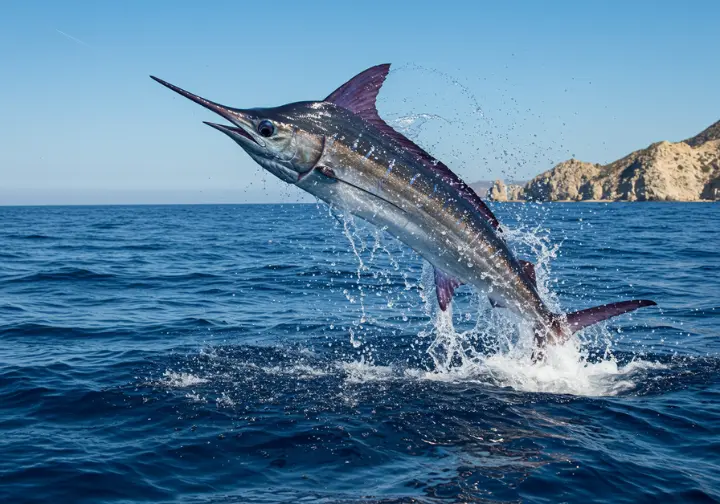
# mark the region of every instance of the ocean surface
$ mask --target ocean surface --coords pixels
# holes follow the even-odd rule
[[[550,305],[567,311],[630,298],[650,298],[660,303],[590,329],[536,365],[529,358],[530,333],[524,325],[464,287],[458,290],[451,317],[438,315],[426,267],[414,253],[372,227],[316,205],[49,207],[0,207],[0,503],[182,502],[186,503],[719,502],[720,493],[720,204],[589,204],[495,205],[511,244],[521,256],[539,262],[539,280]]]

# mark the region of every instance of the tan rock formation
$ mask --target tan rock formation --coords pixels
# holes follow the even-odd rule
[[[525,199],[525,189],[524,185],[514,184],[507,184],[507,195],[508,201],[521,201]]]
[[[487,193],[487,198],[492,201],[503,202],[509,201],[508,200],[507,188],[502,180],[495,180],[493,184],[490,188]]]
[[[593,182],[600,172],[601,166],[572,159],[561,163],[551,170],[540,175],[531,180],[525,187],[525,199],[540,201],[559,201],[564,200],[577,201],[587,199],[600,199],[601,193]]]
[[[487,198],[493,201],[503,202],[512,201],[521,201],[525,199],[525,189],[523,185],[512,183],[506,185],[502,180],[496,180],[487,192]]]

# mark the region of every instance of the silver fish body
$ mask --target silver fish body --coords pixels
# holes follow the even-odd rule
[[[359,74],[321,101],[297,102],[273,108],[238,109],[212,102],[154,77],[156,81],[227,119],[232,125],[206,123],[230,137],[264,168],[286,182],[293,184],[333,206],[353,214],[383,229],[414,250],[434,266],[438,301],[442,311],[448,308],[455,287],[464,283],[487,295],[494,306],[506,308],[533,322],[538,345],[562,341],[574,332],[593,323],[655,303],[647,300],[624,301],[567,314],[556,314],[550,311],[538,294],[532,265],[515,257],[504,240],[497,219],[481,199],[446,166],[384,122],[377,113],[375,100],[389,70],[389,65],[378,65]]]

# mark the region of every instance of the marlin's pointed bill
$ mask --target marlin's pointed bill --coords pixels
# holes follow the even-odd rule
[[[508,309],[534,322],[537,345],[564,341],[574,332],[594,323],[655,303],[645,299],[610,304],[565,315],[552,312],[541,299],[536,285],[533,265],[515,257],[502,236],[497,218],[481,198],[447,166],[390,126],[378,115],[376,99],[391,67],[385,64],[369,68],[335,90],[323,100],[297,102],[271,108],[238,109],[220,105],[154,77],[157,82],[228,120],[232,125],[205,123],[230,137],[260,165],[283,180],[304,190],[333,206],[343,209],[382,228],[413,249],[434,266],[437,298],[441,309],[446,310],[451,302],[454,288],[467,283],[487,296],[493,306]]]
[[[150,76],[153,80],[183,96],[198,104],[215,112],[226,119],[232,122],[235,117],[233,109],[205,99],[154,76]]]

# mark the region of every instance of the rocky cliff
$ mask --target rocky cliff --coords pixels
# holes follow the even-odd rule
[[[505,184],[497,180],[488,191],[488,197],[497,201],[529,200],[534,201],[580,201],[599,200],[622,201],[720,201],[720,120],[698,135],[675,144],[665,141],[655,143],[644,149],[636,151],[621,159],[607,165],[593,164],[572,159],[558,164],[552,169],[537,176],[523,186]]]

